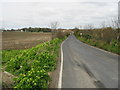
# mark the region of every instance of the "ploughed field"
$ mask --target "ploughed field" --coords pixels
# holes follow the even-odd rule
[[[20,49],[27,49],[35,46],[41,43],[51,40],[52,35],[51,34],[51,33],[36,32],[2,32],[2,49],[5,50]]]

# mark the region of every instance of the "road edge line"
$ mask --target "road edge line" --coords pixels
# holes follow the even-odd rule
[[[96,49],[109,54],[116,56],[120,56],[120,55],[117,54],[106,50],[100,48],[86,43],[85,41],[85,43],[78,39],[79,41],[86,45]],[[76,39],[77,39],[77,38],[76,37]]]
[[[88,45],[93,48],[97,49],[103,52],[110,54],[114,56],[120,56],[118,54],[105,50],[98,47],[97,47],[87,44]],[[86,43],[85,42],[85,44],[86,44]]]
[[[60,69],[59,78],[58,85],[58,89],[61,88],[62,88],[62,77],[63,65],[63,51],[62,47],[64,43],[68,38],[62,42],[61,47],[61,62]]]

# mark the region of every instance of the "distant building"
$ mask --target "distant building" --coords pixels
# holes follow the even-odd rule
[[[22,29],[21,32],[24,32]]]

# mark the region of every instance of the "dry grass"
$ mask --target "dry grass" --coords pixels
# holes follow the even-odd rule
[[[110,28],[104,28],[106,29],[102,29],[88,30],[76,30],[76,33],[80,35],[80,33],[84,33],[82,34],[87,35],[93,36],[91,37],[97,40],[101,40],[106,42],[109,43],[113,40],[117,40],[117,36],[120,36],[120,32],[117,31],[119,30],[114,30]]]
[[[25,49],[30,48],[37,45],[38,44],[51,40],[51,33],[47,33],[37,32],[3,32],[2,35],[2,49],[5,50],[20,49]]]
[[[1,73],[3,77],[2,78],[2,88],[12,88],[12,87],[14,83],[13,78],[16,77],[11,74],[5,71],[4,72],[0,72],[0,75]]]

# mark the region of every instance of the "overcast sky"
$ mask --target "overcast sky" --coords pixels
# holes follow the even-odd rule
[[[0,22],[2,23],[1,27],[3,28],[10,29],[14,28],[33,27],[49,27],[49,25],[51,22],[58,21],[60,24],[59,28],[73,28],[77,26],[82,25],[83,26],[88,24],[92,24],[96,27],[97,27],[104,21],[106,21],[108,23],[111,18],[117,17],[118,11],[118,1],[120,0],[99,0],[101,1],[95,0],[4,0],[0,1],[0,7],[3,7],[1,8],[0,9]]]

